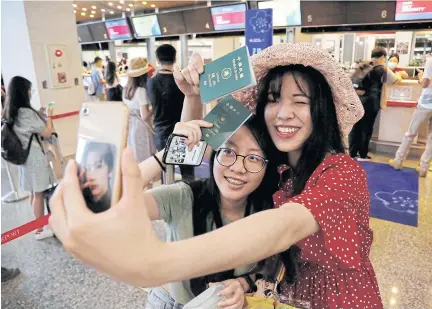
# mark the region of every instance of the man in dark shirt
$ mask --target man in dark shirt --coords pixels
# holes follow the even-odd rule
[[[176,60],[176,49],[171,45],[165,44],[158,47],[156,51],[156,55],[159,67],[156,75],[152,78],[148,80],[147,89],[149,97],[151,102],[154,115],[155,139],[156,147],[158,151],[162,150],[165,146],[168,138],[173,131],[176,123],[180,121],[183,106],[184,96],[176,84],[173,74],[174,64]],[[194,178],[194,171],[193,167],[187,166],[180,166],[180,168],[183,180],[190,180]]]
[[[353,129],[350,135],[350,154],[353,158],[359,155],[358,160],[361,161],[369,161],[371,158],[367,155],[370,141],[373,131],[375,120],[381,107],[381,94],[384,83],[392,84],[398,81],[398,77],[390,70],[385,66],[387,54],[386,50],[382,47],[376,47],[372,52],[371,57],[373,68],[364,78],[362,82],[363,86],[364,94],[360,95],[359,96],[364,108],[365,113],[362,119],[354,125]]]

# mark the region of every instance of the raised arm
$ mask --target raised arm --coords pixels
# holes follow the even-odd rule
[[[180,71],[178,67],[175,68],[173,74],[176,81],[178,88],[183,92],[185,96],[182,113],[181,120],[183,122],[194,120],[202,119],[203,113],[203,108],[200,96],[199,83],[199,75],[203,73],[204,69],[202,58],[198,53],[194,53],[191,58],[189,63],[187,67]]]

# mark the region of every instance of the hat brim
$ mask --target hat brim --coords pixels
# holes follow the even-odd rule
[[[130,77],[138,77],[143,75],[149,72],[151,69],[148,65],[147,67],[138,69],[128,69],[127,75]]]
[[[258,85],[262,78],[267,74],[269,70],[278,66],[284,66],[296,64],[300,64],[311,67],[323,74],[330,86],[337,114],[338,122],[342,133],[345,137],[351,132],[353,125],[361,119],[364,114],[364,110],[359,98],[354,89],[351,80],[329,53],[310,44],[298,43],[296,44],[280,44],[269,47],[256,55],[252,56],[252,63]],[[258,86],[255,86],[234,94],[234,97],[253,112],[255,111],[258,93]]]

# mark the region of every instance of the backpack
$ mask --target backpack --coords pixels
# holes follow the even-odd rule
[[[23,165],[27,160],[30,150],[33,138],[36,134],[32,134],[30,138],[28,146],[25,150],[22,145],[21,142],[16,134],[13,129],[13,123],[9,123],[5,121],[2,121],[1,134],[1,155],[3,159],[13,164],[18,165]],[[40,143],[36,136],[36,138],[40,145]]]
[[[351,76],[351,80],[354,88],[356,90],[365,90],[364,87],[363,82],[366,77],[367,77],[374,67],[373,66],[370,62],[361,62],[358,67]]]

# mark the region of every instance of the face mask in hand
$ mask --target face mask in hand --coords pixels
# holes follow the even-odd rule
[[[394,69],[397,67],[397,63],[395,62],[389,62],[388,65],[389,68],[393,70]]]

